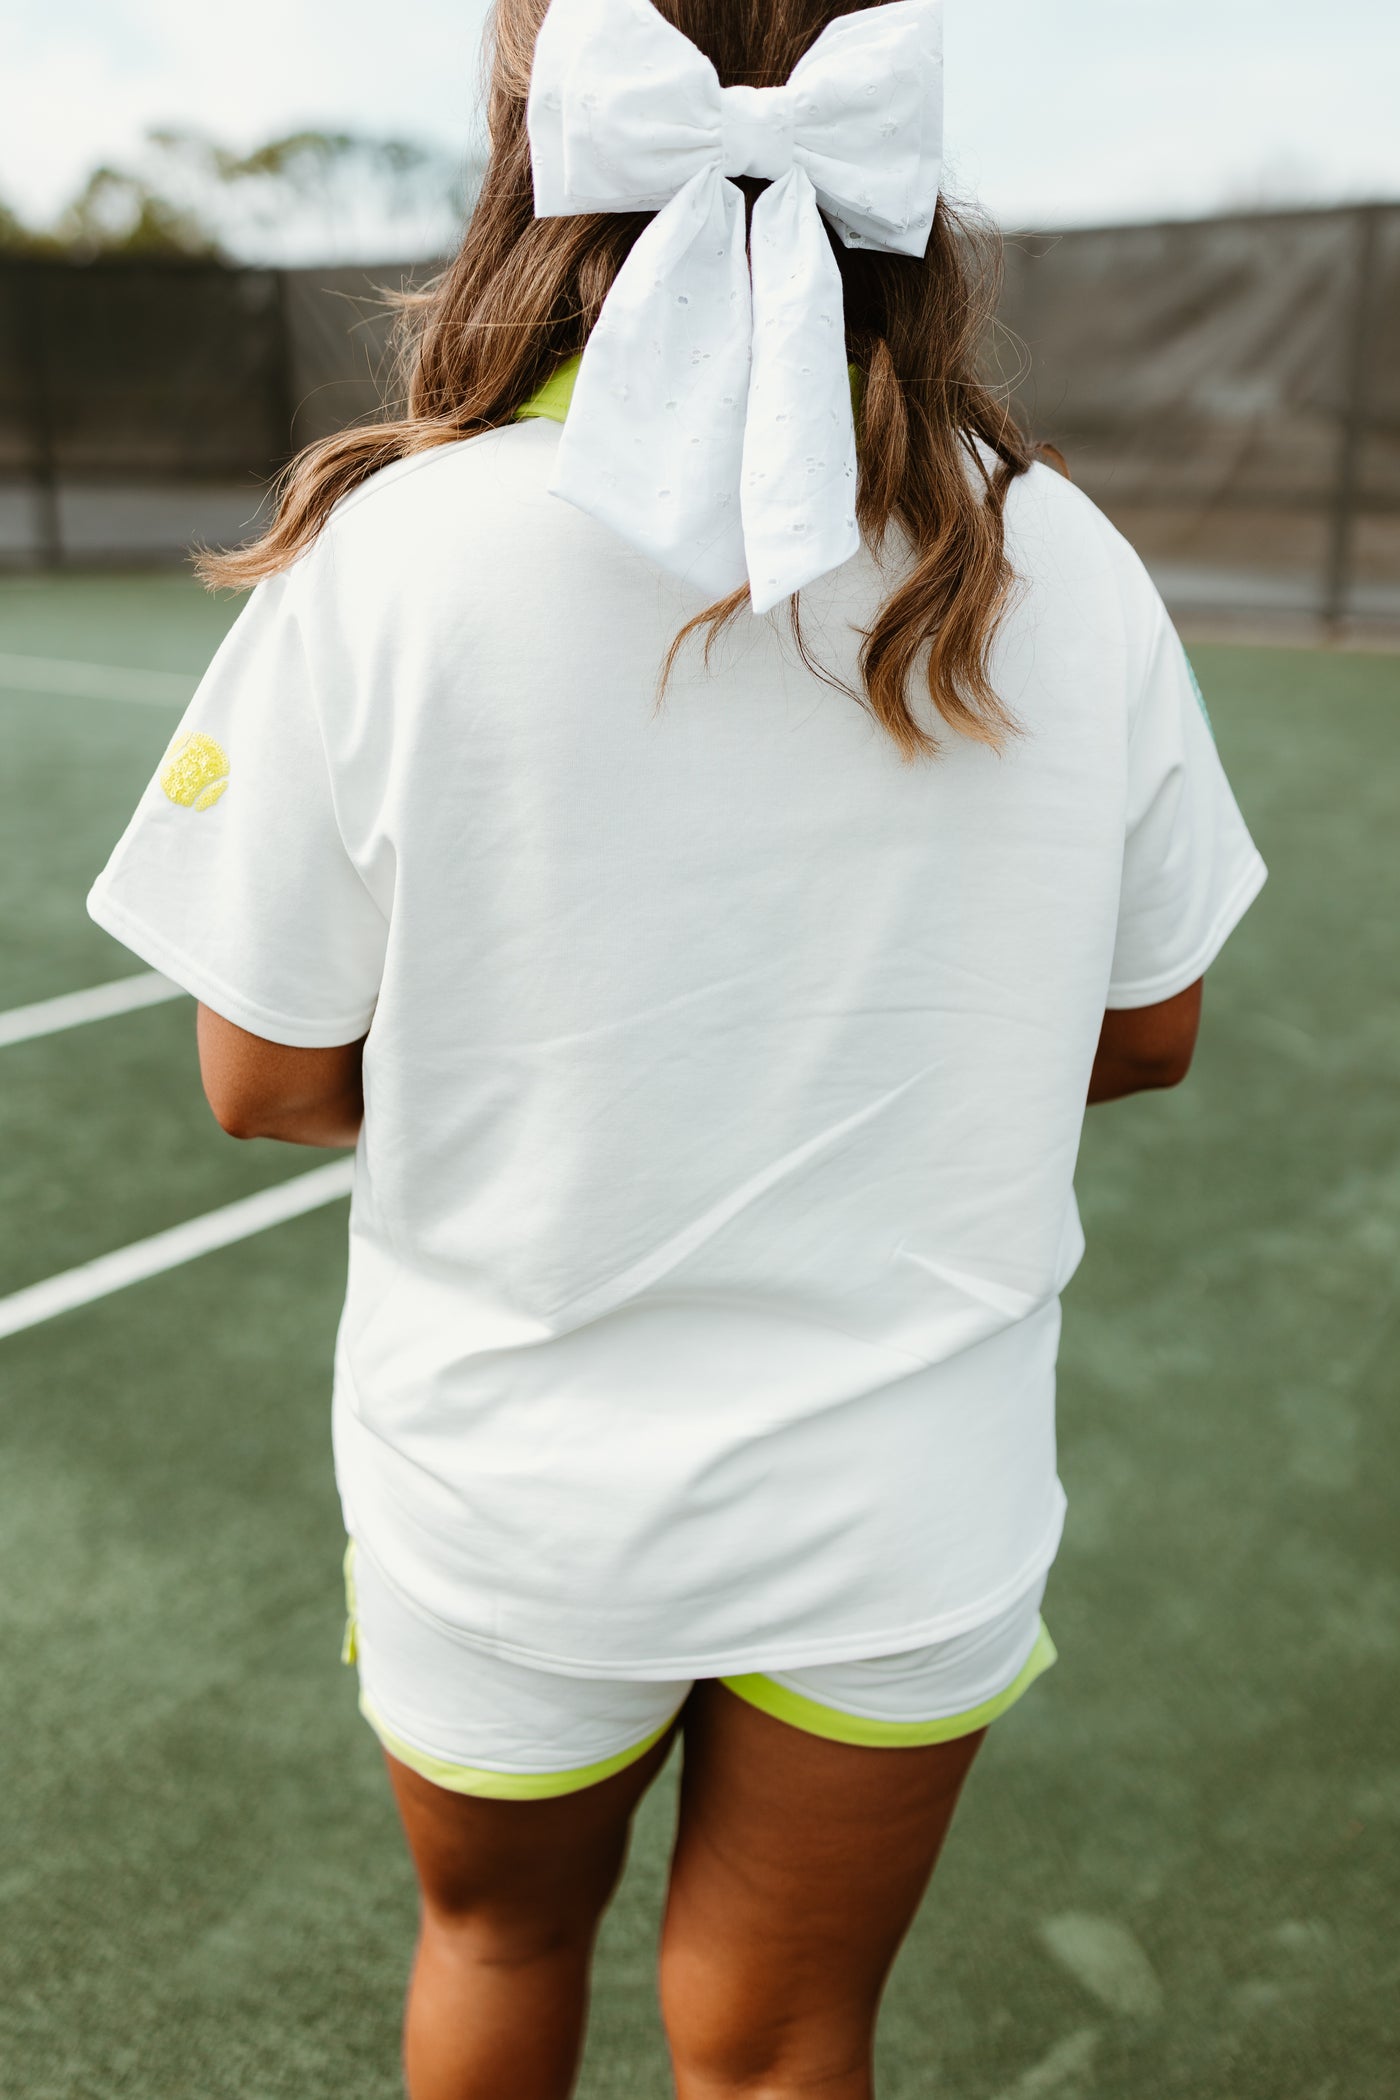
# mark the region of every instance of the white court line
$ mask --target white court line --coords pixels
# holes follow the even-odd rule
[[[74,697],[112,700],[169,708],[188,704],[198,679],[193,675],[119,667],[81,661],[0,652],[0,686],[15,691],[42,692]]]
[[[0,1300],[0,1338],[4,1338],[278,1224],[342,1198],[352,1190],[354,1158],[342,1158],[16,1292]]]
[[[151,971],[121,977],[97,986],[0,1012],[0,1048],[185,996],[182,988],[160,973]]]

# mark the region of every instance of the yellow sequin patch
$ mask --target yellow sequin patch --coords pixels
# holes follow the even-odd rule
[[[172,802],[201,811],[213,806],[228,787],[229,762],[225,752],[214,738],[196,731],[172,745],[159,775],[161,788]]]

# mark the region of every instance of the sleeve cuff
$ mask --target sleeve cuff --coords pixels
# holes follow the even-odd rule
[[[368,1031],[375,1003],[346,1014],[327,1018],[292,1015],[265,1005],[234,990],[200,962],[183,953],[149,923],[137,917],[105,891],[99,879],[87,895],[86,906],[89,916],[122,944],[214,1012],[252,1034],[287,1047],[330,1048],[356,1041]]]
[[[1188,957],[1151,977],[1126,980],[1111,979],[1105,1003],[1106,1010],[1129,1010],[1163,1002],[1181,993],[1203,976],[1264,886],[1268,869],[1257,851],[1247,861],[1217,911],[1208,930]]]

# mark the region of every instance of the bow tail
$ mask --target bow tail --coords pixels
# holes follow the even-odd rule
[[[644,228],[613,283],[584,349],[549,488],[678,577],[713,596],[724,595],[747,580],[738,497],[750,363],[751,309],[742,193],[711,167],[692,177]]]
[[[855,515],[856,449],[844,326],[842,280],[810,178],[798,165],[760,194],[752,213],[753,360],[742,464],[741,507],[753,609],[757,615],[848,560],[861,545]]]

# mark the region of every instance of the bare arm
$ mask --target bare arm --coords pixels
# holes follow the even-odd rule
[[[355,1145],[363,1117],[362,1068],[363,1041],[326,1048],[295,1048],[274,1043],[242,1029],[201,1004],[197,1011],[197,1037],[203,1088],[215,1117],[227,1133],[238,1138],[268,1137],[292,1143],[324,1147],[349,1147]]]
[[[1111,1009],[1106,1011],[1091,1074],[1088,1098],[1090,1104],[1122,1098],[1133,1093],[1178,1085],[1190,1068],[1200,1022],[1203,980],[1198,981],[1168,1001],[1136,1009]]]

